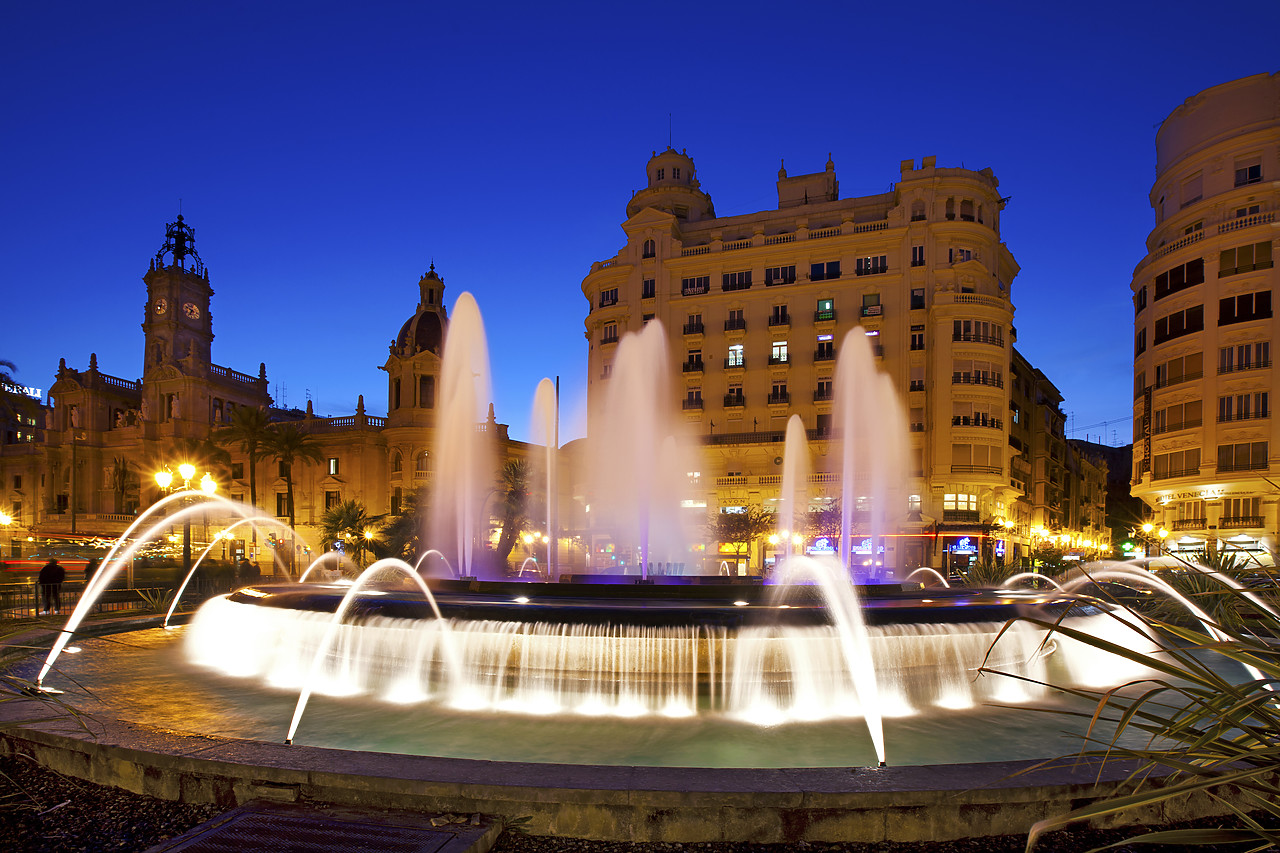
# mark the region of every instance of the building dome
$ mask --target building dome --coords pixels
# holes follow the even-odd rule
[[[709,196],[701,190],[693,160],[684,152],[668,148],[661,152],[654,152],[646,167],[647,186],[635,194],[627,207],[628,219],[644,208],[655,208],[671,213],[679,220],[692,222],[714,217],[715,213]]]
[[[420,301],[414,315],[403,324],[393,344],[394,351],[411,355],[424,350],[440,355],[442,351],[447,319],[443,305],[444,282],[436,272],[432,263],[430,269],[419,279]]]

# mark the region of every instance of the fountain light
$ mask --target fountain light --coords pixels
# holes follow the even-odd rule
[[[514,599],[515,602],[519,604],[525,604],[529,603],[530,599],[525,596],[519,596]]]
[[[743,600],[735,600],[733,603],[734,605],[739,607],[748,606],[748,602]]]

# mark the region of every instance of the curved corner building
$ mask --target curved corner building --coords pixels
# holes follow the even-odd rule
[[[1271,361],[1276,329],[1271,296],[1280,278],[1273,265],[1280,200],[1280,73],[1256,75],[1213,87],[1185,100],[1162,124],[1156,137],[1157,169],[1150,196],[1156,223],[1147,240],[1147,254],[1135,270],[1132,287],[1135,312],[1134,451],[1133,494],[1155,509],[1155,522],[1169,531],[1166,549],[1184,553],[1217,549],[1262,555],[1275,552],[1280,521],[1280,426],[1271,411],[1278,380]]]

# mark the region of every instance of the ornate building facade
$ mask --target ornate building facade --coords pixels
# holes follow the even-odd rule
[[[688,155],[668,148],[648,160],[645,185],[626,205],[625,243],[613,257],[593,264],[581,287],[591,306],[585,322],[589,347],[588,402],[603,400],[621,335],[660,319],[668,336],[670,362],[681,365],[680,406],[691,430],[700,436],[706,468],[699,476],[709,512],[775,507],[779,497],[783,434],[789,416],[801,416],[816,457],[828,455],[837,351],[848,333],[858,328],[871,339],[880,368],[900,392],[910,429],[907,518],[886,549],[884,565],[900,573],[918,566],[951,566],[984,556],[1021,562],[1037,535],[1083,535],[1047,496],[1030,503],[1040,486],[1030,478],[1030,442],[1016,443],[1018,431],[1052,430],[1049,418],[1012,424],[1013,286],[1019,267],[999,235],[1004,202],[992,171],[937,167],[936,158],[902,162],[899,180],[884,194],[841,200],[834,164],[808,176],[777,173],[778,208],[741,215],[718,215]],[[820,471],[812,476],[813,507],[828,505],[841,493],[838,475]],[[755,571],[776,556],[767,548],[737,568]],[[1057,414],[1057,446],[1062,446],[1060,397],[1049,405]],[[728,549],[705,555],[709,563],[734,558]]]
[[[1278,230],[1276,211],[1280,204],[1280,74],[1261,74],[1216,86],[1187,99],[1162,124],[1156,136],[1156,179],[1149,195],[1156,219],[1131,284],[1135,313],[1133,494],[1154,508],[1156,524],[1170,533],[1164,547],[1184,554],[1222,549],[1275,554],[1280,516],[1279,464],[1280,426],[1272,415],[1270,394],[1280,391],[1270,352],[1277,335],[1271,299],[1280,277],[1273,264]]]

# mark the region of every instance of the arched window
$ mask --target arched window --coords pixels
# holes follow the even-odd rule
[[[651,258],[655,257],[656,251],[656,245],[654,239],[646,239],[643,245],[643,251],[642,258]]]
[[[948,220],[955,220],[955,198],[946,198],[945,218]]]
[[[396,451],[393,456],[392,463],[392,473],[400,473],[403,469],[403,455],[398,451]]]
[[[961,221],[975,221],[974,206],[974,201],[970,199],[964,199],[961,201],[960,214]]]
[[[425,472],[429,471],[429,453],[423,450],[417,458],[415,470],[418,472]]]

